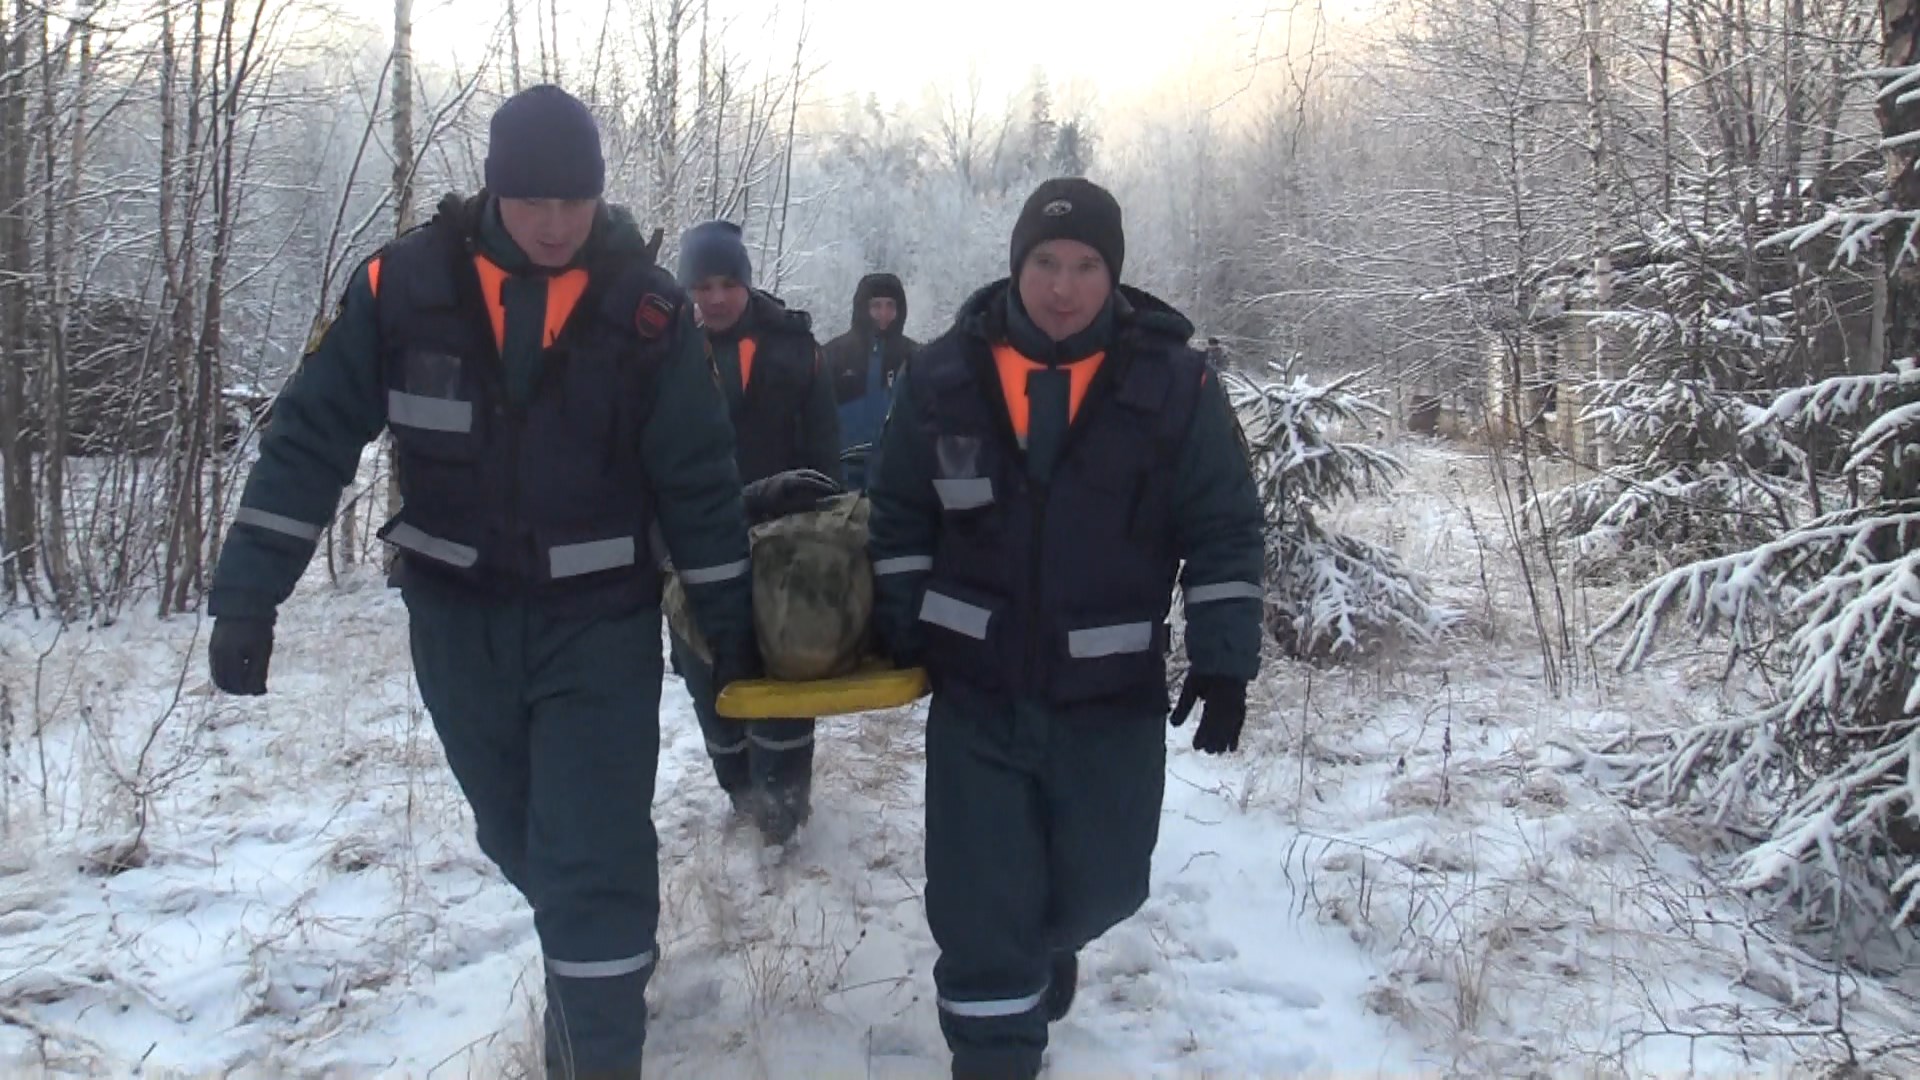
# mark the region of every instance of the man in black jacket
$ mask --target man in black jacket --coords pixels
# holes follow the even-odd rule
[[[679,280],[692,296],[732,418],[741,480],[748,485],[796,470],[811,470],[832,486],[840,483],[838,422],[832,390],[807,312],[788,309],[777,297],[752,287],[752,265],[738,225],[713,220],[688,230],[680,243]],[[785,843],[809,815],[814,728],[812,719],[760,720],[748,724],[721,718],[714,709],[719,686],[689,643],[673,634],[673,658],[695,705],[718,781],[738,812],[753,820],[770,846]]]
[[[1164,787],[1167,621],[1173,588],[1183,587],[1190,673],[1171,721],[1177,726],[1203,701],[1194,747],[1216,754],[1237,748],[1261,643],[1263,520],[1250,468],[1219,380],[1189,343],[1191,323],[1160,300],[1120,283],[1124,246],[1119,205],[1107,191],[1082,179],[1044,182],[1023,209],[1010,241],[1012,278],[986,286],[964,305],[953,328],[919,352],[897,382],[871,485],[870,553],[876,578],[875,626],[897,665],[924,662],[933,679],[926,756],[926,914],[940,953],[933,972],[940,1020],[958,1079],[1028,1080],[1038,1075],[1051,1021],[1064,1017],[1075,996],[1078,949],[1138,909],[1146,897]]]
[[[546,967],[546,1066],[549,1077],[639,1078],[658,912],[657,840],[650,818],[658,751],[660,579],[647,542],[656,526],[685,580],[695,615],[719,659],[719,684],[740,676],[753,662],[747,538],[731,430],[688,304],[625,212],[600,201],[604,170],[597,127],[585,106],[555,86],[536,86],[506,101],[493,117],[484,192],[468,200],[449,195],[430,224],[400,236],[353,273],[336,313],[277,400],[215,572],[208,608],[215,619],[209,650],[214,683],[228,694],[265,694],[276,609],[291,594],[367,445],[384,427],[394,437],[403,507],[380,535],[399,550],[394,576],[408,611],[415,677],[450,766],[476,816],[479,846],[531,903]]]

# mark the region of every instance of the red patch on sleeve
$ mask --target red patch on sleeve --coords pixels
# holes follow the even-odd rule
[[[664,298],[656,294],[649,293],[642,298],[636,309],[634,319],[636,329],[643,338],[654,339],[662,337],[672,325],[675,312],[673,305]]]

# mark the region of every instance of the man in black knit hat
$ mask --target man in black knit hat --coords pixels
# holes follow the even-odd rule
[[[415,679],[453,772],[473,810],[481,849],[530,902],[546,968],[545,1056],[548,1077],[639,1078],[659,903],[656,835],[650,819],[658,752],[660,578],[647,538],[657,531],[679,568],[723,686],[753,663],[746,523],[724,400],[713,380],[689,305],[627,213],[602,201],[604,166],[596,124],[584,105],[555,86],[537,86],[506,100],[493,117],[482,194],[443,199],[431,223],[398,237],[354,271],[341,302],[279,397],[216,570],[210,597],[212,681],[227,694],[265,694],[276,607],[291,594],[367,445],[384,427],[394,438],[403,506],[379,534],[399,551],[393,574],[409,613]]]
[[[924,663],[934,680],[926,737],[926,910],[940,954],[932,973],[955,1078],[1031,1078],[1039,1073],[1050,1022],[1065,1018],[1076,993],[1079,949],[1139,908],[1146,897],[1164,786],[1167,624],[1173,588],[1183,587],[1189,672],[1170,720],[1177,727],[1204,701],[1192,745],[1207,754],[1236,750],[1261,649],[1263,515],[1230,407],[1203,354],[1188,346],[1192,324],[1162,301],[1120,282],[1125,247],[1120,207],[1107,191],[1083,179],[1049,179],[1031,195],[1011,233],[1009,278],[984,287],[964,305],[953,328],[919,352],[898,379],[870,485],[876,628],[896,665]]]
[[[840,491],[839,437],[832,389],[807,312],[789,309],[771,293],[753,287],[752,263],[739,225],[717,219],[692,227],[680,238],[679,281],[692,297],[734,425],[738,470],[747,487],[749,518],[761,516],[761,506],[828,495]],[[785,845],[810,815],[815,722],[807,718],[737,721],[718,716],[715,703],[721,686],[692,646],[676,634],[671,640],[674,668],[685,679],[719,783],[739,817],[751,820],[769,846]]]

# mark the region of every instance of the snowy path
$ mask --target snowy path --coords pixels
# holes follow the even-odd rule
[[[112,792],[103,746],[130,760],[166,701],[193,633],[192,623],[141,623],[58,644],[56,655],[99,684],[75,694],[117,711],[115,724],[70,724],[50,736],[49,757],[74,763],[51,787],[53,816],[14,823],[17,829],[50,827],[63,843],[26,852],[11,844],[0,870],[0,1062],[50,1063],[77,1074],[145,1073],[513,1075],[531,1063],[532,1010],[527,993],[537,959],[528,912],[478,855],[466,816],[409,684],[400,605],[369,582],[344,591],[305,590],[283,615],[269,699],[243,703],[206,697],[197,663],[187,674],[185,703],[155,743],[181,768],[155,797],[143,865],[113,875],[84,869],[75,857],[128,837],[125,794]],[[668,680],[656,814],[663,842],[663,963],[653,985],[650,1076],[941,1076],[947,1066],[932,1007],[932,947],[921,909],[919,712],[830,722],[822,734],[814,819],[793,851],[776,863],[746,834],[731,836],[682,687]],[[1319,924],[1287,879],[1288,825],[1275,811],[1242,808],[1223,795],[1246,763],[1206,761],[1182,747],[1174,753],[1153,897],[1143,912],[1087,951],[1080,1008],[1056,1030],[1051,1075],[1400,1075],[1416,1066],[1419,1047],[1365,1007],[1375,961],[1339,927]],[[46,632],[19,625],[6,642],[21,657]]]
[[[1891,1075],[1920,1075],[1920,956],[1843,978],[1725,883],[1715,836],[1681,822],[1649,820],[1596,788],[1563,745],[1739,707],[1717,688],[1718,664],[1682,655],[1629,678],[1586,672],[1579,686],[1556,697],[1542,679],[1514,563],[1485,494],[1485,463],[1440,447],[1415,448],[1408,490],[1349,508],[1341,527],[1392,546],[1469,619],[1447,648],[1333,671],[1274,661],[1262,678],[1242,755],[1220,761],[1174,746],[1151,901],[1085,954],[1080,1005],[1053,1033],[1052,1077],[1814,1075],[1839,1052],[1838,1014],[1861,1059]],[[33,1073],[43,1060],[67,1075],[534,1076],[531,987],[538,969],[529,913],[483,860],[410,681],[401,606],[365,574],[336,588],[310,579],[283,613],[269,699],[242,703],[206,694],[194,622],[135,616],[108,630],[63,635],[18,617],[0,620],[0,728],[8,765],[0,780],[0,1074]],[[680,684],[668,680],[656,812],[663,845],[662,965],[653,985],[650,1076],[943,1078],[921,893],[919,714],[909,712],[824,725],[813,821],[785,860],[768,860],[749,835],[731,835]],[[142,807],[148,822],[141,851],[125,854]]]

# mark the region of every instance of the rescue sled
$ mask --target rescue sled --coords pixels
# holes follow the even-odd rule
[[[896,708],[907,705],[930,692],[925,668],[891,668],[875,664],[847,676],[812,681],[785,681],[769,679],[740,680],[726,687],[716,701],[718,715],[737,720],[825,717]]]

